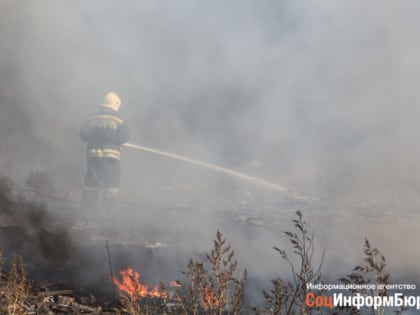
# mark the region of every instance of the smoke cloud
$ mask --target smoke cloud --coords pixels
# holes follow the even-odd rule
[[[420,4],[413,0],[402,3],[386,0],[379,3],[362,1],[337,2],[332,0],[306,1],[210,1],[98,1],[4,1],[0,5],[0,67],[1,71],[0,170],[19,184],[34,172],[46,172],[58,183],[54,189],[70,192],[76,201],[85,170],[84,146],[77,136],[83,118],[96,111],[107,91],[116,91],[122,97],[122,110],[131,128],[131,142],[218,164],[284,185],[312,199],[302,201],[184,163],[125,148],[123,153],[121,198],[135,206],[126,206],[118,218],[119,230],[137,230],[169,242],[173,236],[179,246],[192,252],[205,250],[218,227],[226,227],[225,235],[232,243],[244,265],[267,277],[278,272],[279,259],[270,247],[278,243],[291,218],[290,208],[301,208],[320,238],[320,248],[326,247],[332,270],[340,263],[347,270],[359,260],[364,236],[381,249],[397,274],[403,276],[396,268],[415,266],[419,258],[412,250],[418,229],[416,209],[420,200],[420,168],[416,135],[420,133],[417,83],[420,78],[418,29]],[[261,217],[274,216],[265,226],[232,228],[221,212]],[[268,266],[262,270],[254,257],[263,257]],[[355,243],[354,251],[346,246]]]

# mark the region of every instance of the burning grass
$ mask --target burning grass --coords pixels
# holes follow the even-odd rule
[[[243,296],[247,274],[246,270],[239,272],[237,270],[237,262],[234,258],[234,252],[223,237],[221,233],[217,231],[212,250],[206,254],[206,259],[204,262],[191,259],[188,264],[188,269],[183,273],[187,280],[185,283],[179,282],[180,287],[177,289],[176,294],[180,301],[182,314],[199,314],[203,313],[210,314],[239,314],[243,308]]]
[[[133,270],[133,269],[129,267],[124,270],[120,271],[121,281],[116,277],[112,278],[113,282],[120,290],[125,292],[129,295],[131,299],[136,300],[146,297],[165,297],[165,294],[159,292],[157,285],[151,289],[146,285],[139,282],[140,276],[139,272]]]
[[[305,303],[305,297],[308,292],[307,283],[322,283],[321,269],[324,261],[324,251],[320,256],[319,261],[315,260],[315,248],[314,233],[309,231],[301,213],[296,211],[296,218],[292,220],[293,230],[284,232],[291,247],[290,252],[276,247],[274,249],[286,263],[291,271],[288,277],[279,277],[273,280],[271,290],[262,292],[266,303],[258,307],[251,307],[244,298],[247,274],[246,270],[238,270],[238,265],[233,250],[221,233],[217,231],[211,250],[201,259],[191,258],[180,280],[170,282],[167,287],[163,282],[158,286],[149,286],[141,282],[140,272],[130,268],[123,269],[117,278],[111,275],[111,281],[117,288],[119,294],[113,302],[99,303],[92,298],[81,297],[70,290],[36,292],[32,290],[24,263],[18,255],[14,257],[6,270],[0,269],[0,315],[49,314],[63,313],[68,314],[112,314],[153,315],[157,314],[208,315],[270,314],[285,315],[321,315],[332,314],[330,310],[326,311],[318,307],[308,307]],[[378,249],[372,247],[369,241],[365,240],[364,249],[365,263],[355,267],[351,274],[338,280],[344,283],[389,284],[390,275],[385,270],[385,259]],[[352,292],[373,296],[385,296],[389,293],[385,290],[376,291]],[[359,309],[341,309],[339,314],[365,314]],[[384,315],[384,308],[368,310],[370,314]],[[3,255],[0,250],[0,266],[4,265]],[[407,309],[397,309],[396,314],[402,314]]]
[[[198,261],[191,258],[187,267],[187,271],[182,272],[186,282],[174,281],[170,282],[171,294],[162,282],[160,288],[156,287],[150,288],[140,282],[140,274],[130,268],[120,271],[121,280],[114,277],[113,281],[120,291],[120,302],[130,314],[183,314],[187,315],[210,314],[240,314],[243,309],[242,303],[246,277],[246,271],[237,272],[237,262],[234,258],[234,252],[218,230],[211,251],[205,255],[205,261]]]

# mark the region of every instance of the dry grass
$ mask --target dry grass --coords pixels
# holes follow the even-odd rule
[[[369,240],[365,239],[364,248],[364,252],[365,256],[363,265],[359,265],[354,268],[351,274],[350,274],[338,280],[345,284],[373,284],[375,285],[373,289],[365,290],[352,290],[352,294],[358,293],[365,296],[377,296],[384,297],[389,295],[386,287],[390,282],[390,274],[385,271],[386,263],[385,257],[382,254],[377,248],[372,248]],[[385,311],[385,307],[379,307],[375,310],[372,306],[370,310],[370,314],[377,315],[383,315]],[[354,307],[350,307],[347,312],[352,315],[358,315],[363,313]],[[402,314],[407,308],[400,308],[393,313],[398,314]],[[384,288],[379,289],[380,287]]]
[[[237,262],[234,258],[234,252],[223,237],[221,233],[217,231],[212,250],[206,256],[206,260],[201,262],[190,259],[188,266],[188,270],[183,273],[187,279],[187,283],[178,282],[181,286],[176,293],[181,305],[181,314],[210,314],[214,315],[229,314],[235,315],[240,313],[242,309],[242,303],[246,277],[246,269],[241,273],[237,273]]]
[[[266,303],[266,309],[271,314],[280,315],[284,314],[288,315],[295,314],[305,315],[312,314],[318,309],[306,306],[305,301],[306,294],[308,293],[307,286],[308,283],[319,283],[321,280],[321,268],[323,264],[325,250],[322,254],[319,262],[314,267],[314,256],[315,252],[314,237],[314,232],[309,233],[307,229],[307,224],[303,219],[302,212],[298,211],[296,213],[297,218],[292,220],[295,230],[284,232],[288,239],[295,259],[292,259],[285,250],[274,247],[275,250],[280,254],[282,259],[289,265],[292,279],[287,281],[280,278],[272,280],[273,287],[270,292],[264,291],[263,292]]]
[[[21,315],[26,314],[25,302],[29,295],[30,287],[25,266],[20,256],[15,256],[10,265],[9,271],[5,273],[0,272],[0,286],[1,290],[0,295],[0,314],[15,315]],[[0,266],[3,266],[4,261],[2,253],[0,250]]]

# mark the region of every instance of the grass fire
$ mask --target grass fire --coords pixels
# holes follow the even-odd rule
[[[141,284],[139,280],[140,276],[139,272],[135,271],[132,268],[128,267],[125,269],[120,271],[121,281],[116,277],[111,278],[113,282],[118,288],[118,289],[127,293],[128,293],[131,299],[136,300],[140,298],[149,297],[162,297],[163,294],[159,291],[158,287],[156,286],[151,289],[145,284]]]
[[[140,278],[140,269],[129,267],[119,269],[119,276],[113,276],[113,268],[119,268],[121,257],[111,255],[117,248],[111,244],[101,251],[108,252],[92,266],[82,263],[75,264],[75,261],[84,260],[87,253],[80,250],[71,249],[69,261],[65,263],[52,260],[48,263],[50,273],[54,268],[60,271],[49,275],[38,270],[47,260],[35,261],[33,257],[42,253],[42,248],[22,248],[22,256],[1,255],[0,294],[0,311],[5,314],[45,314],[61,312],[68,313],[114,314],[285,314],[298,311],[302,314],[324,314],[325,310],[317,305],[305,303],[309,284],[324,282],[322,269],[327,257],[322,253],[316,255],[314,234],[310,231],[308,223],[304,219],[302,212],[297,211],[290,225],[294,229],[283,232],[291,249],[273,248],[279,254],[278,261],[283,260],[290,269],[289,273],[272,280],[272,288],[261,289],[260,293],[262,302],[258,304],[249,303],[247,285],[252,277],[245,269],[240,269],[233,249],[219,230],[215,235],[212,248],[201,255],[191,258],[183,269],[176,275],[171,273],[172,281],[161,281],[159,286],[149,286],[143,278],[147,280],[147,270],[143,272],[144,276]],[[336,281],[346,284],[369,283],[385,286],[391,283],[383,255],[366,240],[364,245],[365,265],[358,265],[351,274],[343,276]],[[3,188],[2,195],[9,207],[14,208],[21,203],[30,208],[29,197],[16,192],[12,193],[16,188],[10,183]],[[80,269],[81,274],[84,278],[95,270],[103,275],[93,279],[100,282],[101,291],[98,285],[92,287],[85,281],[70,282],[77,275],[72,268]],[[59,287],[44,281],[57,281],[61,276],[68,283]],[[138,266],[146,262],[144,251],[134,263]],[[100,270],[100,261],[109,259],[109,269]],[[363,292],[363,294],[372,294],[387,295],[389,291],[384,290],[376,292]],[[1,212],[5,219],[13,215],[9,210]],[[110,291],[111,283],[117,288],[115,292]],[[26,222],[22,216],[20,224],[24,227]],[[31,237],[24,232],[21,238]],[[401,307],[400,313],[407,311]],[[165,270],[161,270],[159,274],[163,275]],[[100,293],[95,297],[95,292]]]
[[[237,271],[237,264],[233,250],[221,233],[217,231],[211,251],[207,252],[203,261],[191,257],[186,270],[181,272],[183,280],[171,281],[168,288],[161,282],[160,287],[150,287],[140,281],[140,273],[128,267],[119,272],[120,278],[113,276],[109,279],[118,289],[119,295],[100,301],[93,297],[85,298],[73,289],[69,290],[54,290],[38,281],[31,281],[28,277],[28,271],[21,257],[15,257],[0,275],[0,314],[35,314],[66,313],[115,314],[261,314],[288,314],[296,312],[300,314],[325,314],[325,309],[305,303],[309,284],[324,282],[321,270],[325,258],[323,254],[319,262],[314,261],[314,239],[309,230],[301,212],[297,210],[296,218],[292,220],[294,230],[285,232],[289,242],[291,252],[301,263],[292,264],[293,258],[285,250],[274,247],[286,264],[290,265],[291,279],[280,277],[272,280],[272,289],[260,291],[266,303],[258,306],[248,304],[245,298],[246,292],[247,271]],[[374,283],[384,287],[390,283],[390,275],[385,270],[385,259],[378,249],[372,247],[369,241],[365,240],[364,251],[366,264],[355,267],[352,273],[336,281],[347,284]],[[366,294],[388,295],[387,290],[379,292],[362,292]],[[408,309],[401,308],[396,311],[400,314]],[[0,255],[0,264],[4,264],[4,256]],[[346,312],[352,313],[356,310],[350,307]]]

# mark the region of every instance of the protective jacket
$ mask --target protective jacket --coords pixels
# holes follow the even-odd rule
[[[129,130],[123,118],[115,111],[110,108],[103,106],[100,111],[95,114],[90,116],[82,125],[80,132],[80,136],[83,141],[87,143],[87,158],[107,158],[114,159],[119,161],[121,157],[121,145],[129,140]]]

